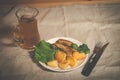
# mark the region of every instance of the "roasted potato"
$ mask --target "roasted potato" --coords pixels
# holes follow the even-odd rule
[[[58,67],[58,63],[57,60],[51,60],[53,61],[49,61],[48,60],[47,65],[51,67],[56,67],[54,68]]]
[[[62,51],[58,50],[55,55],[55,59],[59,62],[63,62],[66,58],[66,54]]]
[[[58,67],[62,69],[66,69],[69,65],[69,61],[67,60],[62,61],[64,62],[58,63]]]
[[[67,61],[68,61],[70,66],[73,67],[77,65],[77,59],[71,56],[69,56],[67,57]]]
[[[73,52],[73,57],[77,59],[77,60],[81,60],[85,59],[86,56],[85,53],[81,52],[83,53],[80,53],[76,51],[77,52]]]

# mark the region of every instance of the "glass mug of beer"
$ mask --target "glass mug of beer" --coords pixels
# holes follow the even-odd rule
[[[15,27],[14,32],[14,41],[15,39],[20,46],[21,47],[25,49],[33,49],[35,45],[39,43],[40,39],[40,38],[37,25],[37,20],[35,18],[38,14],[39,12],[36,8],[25,7],[18,9],[16,12],[16,14],[18,21],[19,24]]]

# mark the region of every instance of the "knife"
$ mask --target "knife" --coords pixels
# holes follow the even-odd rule
[[[97,63],[98,61],[105,49],[108,45],[110,43],[106,43],[106,44],[102,46],[99,50],[98,49],[96,52],[94,48],[93,53],[89,58],[82,70],[81,74],[85,76],[89,76],[93,69]]]

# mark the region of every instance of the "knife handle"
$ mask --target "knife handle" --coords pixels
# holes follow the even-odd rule
[[[96,53],[95,53],[92,55],[91,56],[86,64],[84,68],[83,68],[81,73],[86,76],[90,76],[89,75],[92,71],[96,64],[99,58],[96,58]]]
[[[94,54],[92,55],[91,56],[88,61],[85,65],[85,67],[83,68],[81,73],[86,76],[90,76],[88,75],[90,74],[92,70],[95,65],[95,61],[93,59],[95,58],[90,58],[94,55],[96,54]]]

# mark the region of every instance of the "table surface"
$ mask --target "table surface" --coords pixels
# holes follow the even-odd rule
[[[39,64],[36,63],[33,59],[33,52],[31,51],[25,50],[16,45],[13,41],[11,33],[12,29],[11,25],[12,26],[15,25],[17,22],[16,16],[14,15],[16,10],[21,7],[23,5],[19,5],[14,8],[10,13],[3,18],[4,24],[4,25],[0,24],[0,80],[119,80],[120,72],[120,35],[119,37],[120,31],[120,4],[111,4],[107,5],[103,4],[97,4],[95,5],[81,5],[63,6],[44,8],[40,8],[38,7],[39,12],[40,12],[38,16],[37,15],[39,33],[40,33],[41,40],[46,40],[57,37],[68,37],[76,39],[82,42],[87,44],[91,51],[91,53],[93,49],[96,42],[101,41],[106,42],[110,42],[110,43],[106,49],[95,67],[89,77],[86,77],[81,74],[81,71],[83,67],[77,69],[69,72],[61,73],[49,71],[44,68]]]

